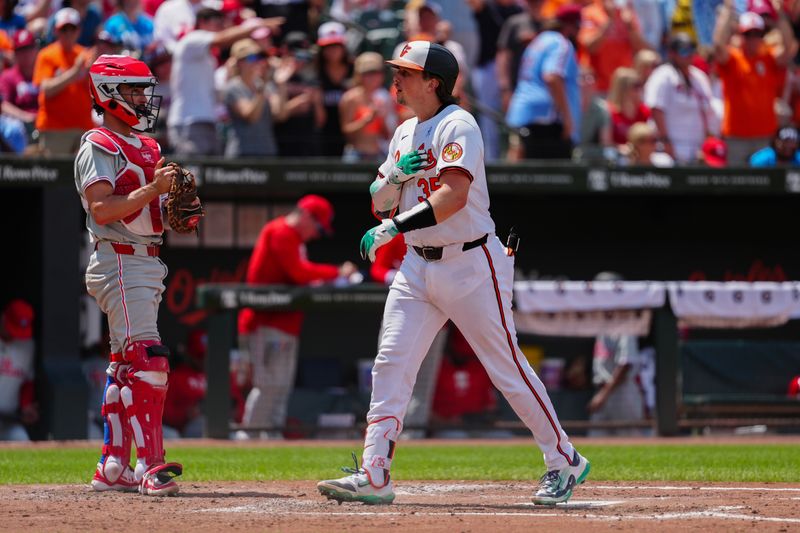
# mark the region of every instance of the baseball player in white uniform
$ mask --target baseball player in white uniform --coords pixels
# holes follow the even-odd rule
[[[90,68],[91,92],[95,108],[104,118],[104,126],[84,133],[75,163],[75,181],[83,206],[87,213],[86,222],[94,247],[86,272],[87,289],[108,318],[111,355],[102,411],[105,428],[104,446],[91,485],[97,491],[138,491],[143,494],[160,496],[178,493],[178,487],[172,478],[183,472],[178,463],[165,463],[162,433],[162,413],[168,385],[169,349],[161,343],[156,321],[167,269],[158,256],[167,222],[162,210],[162,196],[169,191],[176,170],[165,165],[157,141],[135,132],[152,130],[157,119],[160,98],[151,95],[157,81],[145,63],[126,56],[101,55]],[[132,443],[136,446],[137,463],[133,469],[129,465]]]
[[[547,471],[540,480],[532,502],[547,505],[568,501],[575,486],[584,481],[590,470],[589,462],[576,451],[563,431],[544,386],[518,348],[512,315],[513,253],[498,240],[489,210],[482,137],[474,118],[456,104],[451,92],[459,70],[454,56],[440,45],[421,40],[408,43],[396,59],[387,62],[396,68],[394,79],[398,102],[409,107],[417,115],[397,127],[388,155],[370,189],[374,211],[383,222],[365,234],[361,242],[362,256],[374,259],[375,250],[402,232],[410,249],[391,285],[383,316],[384,331],[373,369],[373,389],[361,465],[346,470],[351,475],[318,483],[319,491],[330,499],[389,505],[395,497],[389,471],[419,367],[434,337],[449,317],[459,328],[480,359],[494,383],[532,433],[543,454]]]

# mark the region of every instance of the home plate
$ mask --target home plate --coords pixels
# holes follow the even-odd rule
[[[533,507],[540,509],[545,509],[549,508],[554,509],[572,509],[581,510],[606,507],[624,503],[624,501],[618,500],[593,500],[589,501],[571,500],[565,503],[561,503],[550,506],[530,503],[523,503],[522,505]]]

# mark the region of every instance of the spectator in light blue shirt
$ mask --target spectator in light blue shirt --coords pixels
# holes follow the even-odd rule
[[[800,157],[798,132],[793,126],[787,126],[779,129],[776,133],[771,145],[755,152],[750,158],[749,162],[752,167],[796,166],[800,166]]]
[[[118,0],[119,12],[113,15],[105,22],[104,29],[113,37],[123,43],[124,48],[133,51],[142,52],[152,43],[154,27],[152,18],[142,12],[141,0]]]
[[[579,68],[574,44],[580,25],[580,5],[568,4],[558,9],[555,20],[547,22],[549,29],[539,34],[526,48],[521,61],[517,85],[511,99],[506,118],[509,126],[519,129],[525,159],[570,159],[573,145],[578,142],[580,134],[580,94],[578,80]]]

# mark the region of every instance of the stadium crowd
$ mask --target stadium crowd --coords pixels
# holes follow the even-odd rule
[[[712,166],[797,164],[800,82],[797,37],[800,32],[800,0],[439,0],[331,0],[3,0],[0,18],[0,98],[0,151],[18,153],[73,154],[82,132],[99,122],[88,95],[88,67],[102,53],[130,54],[146,61],[160,82],[155,92],[163,103],[155,135],[166,153],[234,157],[329,157],[352,161],[381,161],[393,130],[409,113],[392,99],[391,77],[382,60],[403,53],[405,41],[424,39],[441,43],[452,51],[462,67],[455,93],[481,123],[487,161],[554,158],[659,166],[706,164]]]

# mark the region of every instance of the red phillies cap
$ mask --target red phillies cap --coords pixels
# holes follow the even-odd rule
[[[748,0],[747,5],[746,11],[753,12],[762,16],[766,16],[777,20],[777,13],[770,0]]]
[[[581,19],[581,12],[582,8],[579,4],[571,3],[560,6],[556,12],[555,17],[558,21],[565,22],[575,21],[579,22]]]
[[[29,30],[23,29],[18,31],[14,34],[13,41],[13,46],[14,50],[18,50],[27,47],[35,45],[36,41],[34,36]]]
[[[329,201],[318,195],[311,194],[303,197],[297,202],[297,207],[309,213],[321,226],[326,234],[329,235],[333,234],[332,223],[334,212],[333,207]]]
[[[702,146],[702,151],[704,160],[709,166],[716,167],[724,167],[727,163],[727,147],[724,141],[718,138],[710,137],[705,140]]]
[[[3,311],[2,322],[3,327],[10,337],[17,339],[30,339],[32,336],[34,313],[32,306],[27,302],[21,299],[17,299],[10,302]]]

